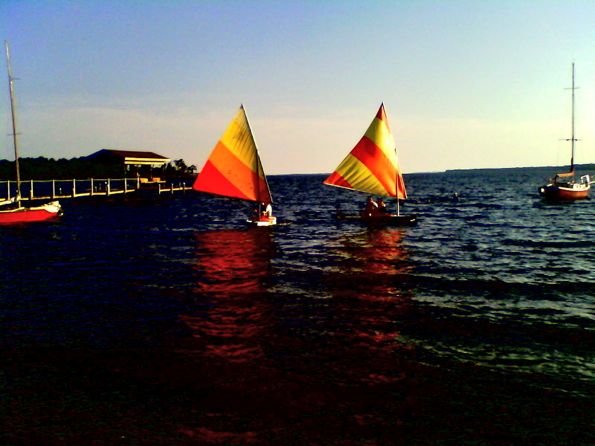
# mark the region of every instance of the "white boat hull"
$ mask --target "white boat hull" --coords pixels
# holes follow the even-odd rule
[[[270,217],[262,217],[256,220],[252,220],[248,219],[247,222],[248,223],[252,225],[261,227],[262,226],[271,226],[276,225],[277,221],[276,217],[272,216]]]

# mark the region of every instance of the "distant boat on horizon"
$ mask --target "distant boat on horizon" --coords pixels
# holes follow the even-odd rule
[[[362,138],[333,172],[324,180],[323,184],[362,192],[370,194],[365,208],[357,215],[346,215],[341,212],[337,212],[337,220],[357,220],[370,224],[412,225],[416,223],[416,215],[401,215],[399,201],[407,199],[407,194],[403,177],[398,161],[395,142],[389,126],[385,109],[382,103],[370,125]],[[396,203],[396,213],[390,212],[384,205],[382,199],[375,201],[374,196],[394,198]]]
[[[272,198],[268,184],[253,135],[243,105],[241,105],[239,110],[213,149],[193,185],[194,190],[211,194],[244,200],[257,203],[253,213],[247,220],[249,224],[257,226],[271,226],[276,224],[277,220],[272,214]]]
[[[5,40],[5,46],[9,86],[12,126],[12,131],[15,160],[16,184],[16,193],[14,199],[8,203],[1,204],[9,208],[0,210],[0,225],[8,225],[49,220],[58,217],[63,213],[59,202],[55,201],[49,202],[39,206],[31,207],[21,206],[20,174],[18,141],[16,127],[14,88],[14,79],[10,62],[10,52],[8,42]]]
[[[562,173],[558,173],[545,185],[539,188],[540,195],[545,199],[551,201],[573,201],[588,198],[590,189],[591,181],[589,175],[582,175],[578,181],[575,178],[576,174],[574,161],[575,151],[575,141],[578,141],[575,137],[575,115],[574,111],[575,105],[575,74],[574,63],[572,63],[572,103],[571,126],[571,138],[566,140],[571,142],[571,153],[570,168],[568,172]]]

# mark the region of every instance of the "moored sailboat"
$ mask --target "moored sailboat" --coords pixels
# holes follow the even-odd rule
[[[405,184],[397,158],[395,142],[389,126],[384,106],[382,103],[379,109],[364,135],[352,150],[329,177],[324,180],[324,184],[371,194],[365,209],[361,211],[359,215],[346,215],[342,213],[337,213],[337,218],[341,220],[359,220],[369,224],[385,224],[408,225],[415,224],[417,219],[415,215],[401,215],[400,210],[400,200],[408,199]],[[390,197],[396,200],[396,212],[391,212],[384,208],[380,199],[377,203],[371,196]]]
[[[571,138],[565,140],[571,141],[571,159],[569,172],[561,173],[556,174],[547,184],[539,188],[540,195],[547,200],[554,201],[573,201],[588,198],[591,183],[590,176],[586,175],[581,176],[578,181],[575,179],[576,175],[574,162],[575,144],[575,121],[574,117],[575,93],[575,71],[573,62],[572,67],[572,111]]]
[[[194,190],[222,196],[254,202],[256,206],[253,214],[247,219],[248,223],[258,226],[270,226],[276,224],[276,217],[272,215],[272,198],[268,184],[253,135],[243,105],[216,144],[193,185]]]
[[[58,201],[53,201],[39,206],[29,207],[22,206],[21,201],[19,156],[18,141],[16,127],[15,105],[14,94],[14,79],[12,72],[10,61],[10,54],[8,42],[5,41],[5,47],[7,64],[11,111],[12,125],[12,131],[15,160],[16,184],[16,193],[8,208],[0,210],[0,225],[6,225],[49,220],[61,215],[62,211]]]

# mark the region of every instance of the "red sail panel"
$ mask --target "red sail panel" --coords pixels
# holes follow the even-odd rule
[[[353,188],[350,183],[347,182],[339,173],[335,172],[333,172],[324,182],[324,184],[351,189],[353,189]]]
[[[240,109],[212,151],[204,167],[197,178],[193,186],[195,190],[213,194],[253,201],[260,201],[266,203],[271,203],[272,199],[253,136],[243,106]]]
[[[388,196],[396,196],[396,184],[397,172],[394,164],[379,147],[375,145],[373,141],[364,136],[352,151],[351,154],[363,163],[370,171],[376,181],[378,181]]]
[[[389,132],[390,132],[390,128],[388,123],[388,119],[385,110],[383,103],[382,103],[376,115],[376,119],[383,121],[385,125]]]
[[[253,200],[253,198],[246,195],[224,176],[214,165],[211,161],[207,161],[195,182],[192,189],[199,191],[219,195],[247,200]]]
[[[401,173],[399,173],[397,179],[397,198],[400,199],[407,199],[407,194],[403,177]]]

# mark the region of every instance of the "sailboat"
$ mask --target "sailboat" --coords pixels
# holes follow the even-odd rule
[[[213,149],[200,173],[193,185],[194,190],[227,197],[254,202],[256,206],[253,213],[247,220],[249,224],[257,226],[268,226],[275,225],[277,221],[276,217],[272,215],[272,198],[268,184],[244,107],[241,105],[239,110]]]
[[[18,141],[16,127],[14,90],[14,79],[12,72],[10,61],[10,54],[8,42],[5,41],[5,46],[8,74],[12,123],[12,131],[15,159],[16,181],[16,192],[14,200],[10,201],[10,208],[0,210],[0,225],[6,225],[48,220],[59,216],[62,212],[61,207],[58,201],[53,201],[39,206],[31,207],[21,206],[20,175],[19,158]]]
[[[337,218],[343,220],[359,220],[369,224],[384,224],[407,225],[415,224],[417,219],[415,215],[401,215],[399,200],[408,199],[404,181],[397,158],[395,142],[390,129],[384,105],[382,104],[364,135],[351,151],[330,176],[323,181],[325,185],[333,186],[367,193],[374,196],[389,197],[395,198],[396,204],[396,213],[391,212],[381,206],[370,195],[366,208],[357,215],[346,215],[342,213],[337,213]]]
[[[561,173],[556,174],[546,185],[539,188],[539,194],[547,200],[554,201],[573,201],[588,198],[589,194],[590,186],[592,182],[589,175],[584,175],[580,177],[579,181],[575,181],[575,168],[574,163],[575,141],[578,141],[575,137],[574,107],[575,103],[575,71],[573,62],[572,67],[572,99],[571,138],[565,140],[571,141],[571,156],[569,172]]]

